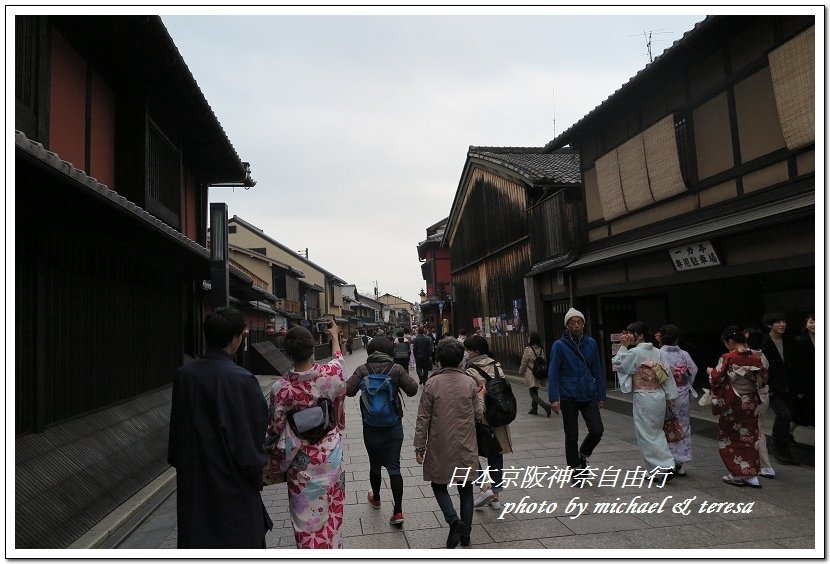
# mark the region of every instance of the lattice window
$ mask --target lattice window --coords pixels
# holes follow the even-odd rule
[[[179,151],[152,122],[148,122],[148,145],[147,178],[148,211],[170,224],[177,227],[179,223],[181,200],[181,159]]]

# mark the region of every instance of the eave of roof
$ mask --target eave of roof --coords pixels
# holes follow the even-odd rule
[[[287,270],[299,278],[304,278],[305,274],[300,270],[252,250],[233,244],[229,244],[229,249],[235,251],[240,252],[254,258],[262,260],[271,264]]]
[[[502,167],[515,173],[531,184],[580,184],[582,180],[579,165],[579,155],[576,151],[565,149],[560,149],[553,151],[547,151],[543,148],[511,147],[478,147],[470,146],[467,158],[480,160]]]
[[[54,15],[48,18],[93,67],[100,74],[112,82],[120,82],[124,88],[139,88],[144,91],[150,109],[156,119],[176,124],[181,140],[183,156],[198,163],[193,168],[199,172],[200,180],[212,184],[244,182],[246,175],[246,168],[230,141],[225,131],[159,16],[132,15]]]
[[[60,159],[58,155],[47,150],[39,143],[31,141],[21,131],[15,131],[15,142],[16,154],[32,159],[39,164],[46,167],[56,173],[66,177],[72,184],[81,190],[82,195],[111,205],[113,209],[125,214],[130,219],[138,221],[156,231],[167,239],[193,253],[201,259],[211,260],[207,249],[189,238],[109,188],[67,162]]]
[[[704,238],[713,237],[726,233],[746,230],[752,228],[760,223],[782,217],[788,217],[792,214],[804,213],[815,206],[815,192],[810,192],[788,198],[759,205],[749,209],[727,214],[687,226],[667,231],[622,244],[609,246],[583,255],[563,268],[563,270],[573,270],[607,262],[662,248],[666,248],[670,245],[679,244]]]
[[[334,284],[343,285],[348,283],[345,281],[311,261],[303,257],[294,251],[285,246],[266,234],[263,230],[244,220],[235,214],[229,221],[235,222],[261,237],[270,243],[289,253],[305,263],[331,278]]]

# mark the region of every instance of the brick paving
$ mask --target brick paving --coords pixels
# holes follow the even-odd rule
[[[694,460],[684,465],[689,477],[674,479],[663,488],[625,487],[590,486],[584,488],[512,486],[500,493],[501,503],[518,503],[526,496],[525,503],[557,502],[554,513],[507,513],[499,520],[500,511],[487,507],[475,510],[471,549],[521,550],[518,554],[499,553],[499,557],[540,556],[539,549],[593,549],[634,550],[687,549],[683,556],[714,557],[712,550],[737,549],[763,550],[764,558],[777,555],[789,558],[822,555],[824,548],[823,532],[816,543],[816,492],[814,467],[776,465],[777,478],[763,481],[763,489],[737,488],[720,482],[726,472],[713,439],[695,434],[693,440]],[[444,549],[447,528],[428,483],[423,480],[420,466],[415,462],[412,441],[420,391],[416,397],[406,398],[404,421],[405,436],[401,467],[404,480],[403,527],[390,526],[391,494],[384,469],[381,510],[374,510],[366,501],[369,463],[364,446],[357,398],[346,399],[345,464],[347,474],[346,510],[343,531],[345,549],[372,550]],[[564,466],[564,436],[560,418],[528,415],[529,395],[518,379],[513,379],[513,389],[519,403],[519,415],[511,425],[514,453],[505,456],[505,467],[521,468]],[[621,400],[610,400],[617,407],[603,410],[605,434],[589,463],[599,469],[622,468],[621,476],[642,464],[629,411]],[[121,544],[119,548],[172,549],[176,547],[175,492]],[[295,549],[284,483],[263,489],[263,499],[275,526],[266,536],[267,548]],[[639,495],[635,503],[658,503],[671,496],[661,513],[631,513],[611,514],[594,511],[596,502],[629,502]],[[753,504],[750,514],[698,512],[702,501]],[[345,357],[347,375],[366,359],[365,350],[359,350]],[[690,515],[672,513],[672,504],[694,497]],[[577,517],[565,510],[570,501],[587,502],[589,510]],[[580,420],[580,438],[586,433]],[[817,514],[823,515],[823,503]],[[261,378],[265,387],[269,379]]]

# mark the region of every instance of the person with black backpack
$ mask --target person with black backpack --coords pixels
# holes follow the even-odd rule
[[[399,330],[396,337],[393,342],[393,358],[395,363],[398,364],[408,373],[410,364],[411,348],[410,340],[404,336],[404,332]]]
[[[401,526],[405,520],[402,511],[403,480],[400,468],[400,456],[404,435],[401,421],[403,409],[400,391],[410,397],[415,396],[419,388],[418,382],[393,358],[393,344],[385,337],[374,337],[367,346],[367,363],[358,367],[346,383],[346,396],[353,397],[360,391],[360,406],[363,423],[363,438],[370,462],[369,479],[371,490],[368,494],[368,501],[376,510],[381,508],[380,488],[382,480],[381,469],[386,466],[393,498],[393,509],[389,524]]]
[[[484,419],[493,430],[502,452],[490,452],[487,457],[487,464],[492,487],[483,488],[475,500],[475,507],[489,506],[494,509],[500,509],[499,492],[504,488],[500,485],[502,481],[503,455],[512,453],[512,443],[509,425],[516,417],[516,401],[508,381],[504,376],[500,364],[490,356],[489,345],[485,338],[479,335],[474,335],[464,340],[466,362],[465,366],[467,374],[475,380],[477,384],[484,385],[486,392],[484,397],[485,407]],[[484,479],[486,485],[488,480]]]
[[[538,332],[532,332],[529,336],[529,341],[524,351],[522,356],[518,373],[525,376],[525,382],[529,389],[531,400],[531,407],[527,414],[538,415],[538,406],[542,407],[549,418],[552,412],[550,404],[539,396],[538,391],[541,386],[547,386],[548,370],[548,366],[544,350]]]

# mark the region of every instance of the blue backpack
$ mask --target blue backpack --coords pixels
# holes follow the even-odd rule
[[[371,368],[367,363],[366,367],[369,372],[361,381],[359,385],[361,392],[360,400],[362,406],[361,410],[363,421],[366,425],[377,427],[389,427],[397,424],[399,417],[395,403],[396,387],[388,373],[373,373]]]

